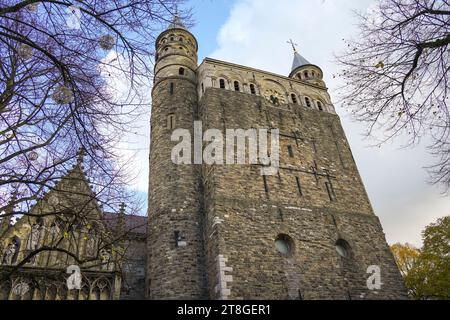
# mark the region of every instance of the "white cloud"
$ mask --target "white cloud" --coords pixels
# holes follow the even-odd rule
[[[373,8],[374,0],[342,0],[336,1],[322,0],[243,0],[237,2],[218,35],[218,49],[212,53],[211,57],[286,75],[289,73],[292,61],[292,51],[286,42],[290,37],[298,44],[300,53],[311,62],[320,66],[325,74],[325,80],[332,96],[336,96],[335,90],[339,83],[331,76],[337,72],[337,66],[333,62],[333,53],[339,52],[343,45],[342,38],[348,38],[355,34],[357,22],[351,10],[365,11]],[[426,182],[427,176],[422,167],[431,163],[431,159],[423,146],[413,149],[399,149],[399,145],[385,145],[380,149],[368,148],[369,143],[362,140],[363,127],[359,124],[350,121],[344,110],[337,107],[361,174],[376,213],[380,218],[389,244],[398,241],[421,245],[421,230],[438,217],[450,214],[450,198],[442,197],[436,187],[429,186]]]
[[[150,123],[151,83],[149,78],[138,75],[134,75],[134,81],[132,86],[130,75],[122,70],[129,70],[129,61],[122,56],[117,55],[115,51],[111,50],[105,58],[105,64],[102,68],[102,73],[106,80],[108,93],[112,94],[117,104],[121,104],[128,107],[122,111],[126,114],[129,112],[129,116],[123,116],[122,121],[129,122],[128,128],[129,132],[122,132],[120,139],[115,147],[119,155],[119,159],[118,164],[124,168],[130,180],[131,188],[136,191],[143,193],[148,193],[148,178],[149,166],[148,164]]]

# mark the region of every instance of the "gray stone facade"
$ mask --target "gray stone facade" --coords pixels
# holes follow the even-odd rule
[[[388,246],[380,223],[371,206],[342,127],[322,78],[322,69],[311,64],[299,65],[296,61],[307,61],[296,53],[293,70],[289,77],[207,58],[197,67],[197,42],[192,34],[181,25],[175,23],[160,35],[156,42],[157,55],[152,107],[150,161],[147,296],[153,299],[399,299],[407,297],[401,277]],[[260,165],[175,165],[171,159],[171,150],[177,143],[170,140],[175,128],[187,129],[193,137],[193,123],[196,119],[203,122],[203,130],[214,128],[225,134],[226,129],[275,128],[280,130],[280,170],[276,176],[260,176]],[[380,266],[382,286],[380,290],[369,290],[366,281],[369,277],[368,266]],[[285,252],[278,246],[286,246],[289,250]]]

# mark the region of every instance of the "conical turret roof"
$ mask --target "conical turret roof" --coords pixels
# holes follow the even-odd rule
[[[305,65],[310,65],[312,64],[297,52],[294,52],[294,58],[292,66],[291,71],[292,72],[298,68]]]

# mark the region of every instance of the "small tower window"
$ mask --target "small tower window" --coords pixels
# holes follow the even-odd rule
[[[287,150],[288,148],[288,151],[289,157],[293,158],[294,156],[293,150],[291,145],[288,145]]]
[[[298,177],[296,177],[297,188],[300,196],[303,196],[303,193],[301,185],[300,178]]]
[[[174,83],[172,82],[171,81],[169,89],[170,95],[173,95],[174,91]]]
[[[305,78],[306,78],[310,77],[308,75],[308,71],[305,71],[304,74]]]
[[[315,73],[316,72],[312,71],[312,77],[315,77]]]
[[[296,104],[297,104],[298,100],[297,102],[297,98],[295,94],[291,94],[291,98],[293,103]]]
[[[168,117],[167,121],[167,125],[168,129],[172,130],[173,128],[174,130],[175,124],[175,115],[173,114],[169,114]]]
[[[323,111],[323,109],[322,105],[320,101],[317,101],[317,106],[320,111]]]
[[[201,85],[202,93],[204,93],[204,85],[202,82]]]
[[[183,38],[181,36],[179,39],[180,42],[183,42]]]
[[[170,41],[174,41],[174,37],[172,37],[171,36]]]
[[[220,79],[219,82],[220,87],[221,89],[225,89],[225,83],[224,79]]]
[[[342,239],[338,239],[335,244],[335,247],[338,254],[343,258],[347,258],[351,256],[351,248],[347,241],[346,241]]]
[[[180,69],[179,67],[179,75],[183,75],[181,76],[185,75],[185,69],[181,67]]]
[[[255,85],[254,84],[250,84],[250,90],[251,94],[256,94]]]
[[[240,89],[239,82],[237,81],[234,82],[234,87],[235,91],[240,91]]]
[[[305,97],[305,102],[307,107],[311,107],[311,103],[309,98],[307,97]]]

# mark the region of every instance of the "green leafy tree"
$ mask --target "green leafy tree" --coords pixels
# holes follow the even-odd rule
[[[408,244],[403,245],[398,243],[391,246],[391,249],[401,272],[410,295],[414,299],[422,300],[429,299],[450,299],[450,216],[446,216],[427,226],[422,234],[424,246],[419,250]]]

